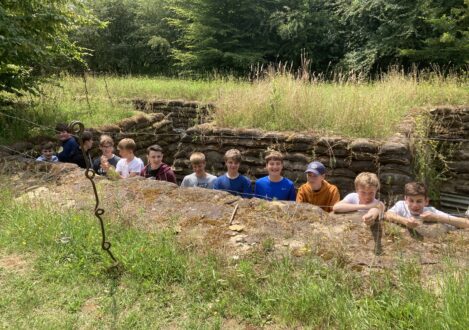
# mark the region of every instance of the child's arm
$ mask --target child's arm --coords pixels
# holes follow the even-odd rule
[[[70,139],[75,139],[72,137],[62,145],[62,152],[61,152],[57,155],[60,162],[61,161],[68,161],[71,155],[79,145],[75,142],[74,144],[73,141]]]
[[[177,184],[176,179],[176,177],[173,171],[171,170],[172,171],[168,171],[166,174],[167,181],[170,182]]]
[[[428,211],[423,213],[419,216],[426,222],[436,222],[443,223],[455,226],[457,228],[469,228],[469,220],[464,218],[456,217],[451,216],[446,214],[440,214],[429,212]]]
[[[391,211],[387,211],[385,215],[385,220],[394,223],[404,226],[410,229],[411,229],[415,228],[421,224],[418,221],[413,218],[406,218],[399,215]]]
[[[343,200],[334,205],[333,207],[333,211],[339,213],[343,213],[356,211],[360,210],[371,209],[377,207],[379,204],[379,202],[375,202],[368,204],[357,204],[349,203]]]

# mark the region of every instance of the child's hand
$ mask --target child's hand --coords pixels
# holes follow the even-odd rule
[[[439,219],[437,215],[431,212],[427,211],[420,214],[420,218],[425,222],[438,222]]]
[[[104,156],[103,155],[100,159],[100,167],[106,172],[108,171],[110,167],[110,163],[109,163],[107,158]]]
[[[406,223],[406,227],[410,229],[413,229],[420,225],[420,222],[414,218],[413,217],[409,219],[408,219]]]
[[[366,225],[370,226],[374,224],[375,220],[379,217],[379,209],[375,208],[371,208],[362,218],[362,219]]]

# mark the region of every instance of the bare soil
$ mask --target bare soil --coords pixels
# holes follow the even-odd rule
[[[196,188],[180,188],[170,183],[138,178],[116,181],[111,181],[101,177],[95,178],[102,206],[105,211],[104,217],[107,222],[114,221],[149,232],[173,230],[182,246],[203,251],[214,251],[230,259],[237,259],[259,253],[277,255],[289,254],[299,258],[306,258],[313,255],[319,256],[327,262],[334,262],[357,271],[367,272],[372,268],[393,268],[404,260],[412,260],[423,265],[424,273],[430,274],[442,268],[448,258],[461,267],[468,266],[469,230],[451,230],[439,224],[422,225],[415,233],[391,223],[382,223],[382,254],[376,255],[376,240],[372,230],[361,221],[361,215],[357,213],[337,215],[324,213],[320,208],[307,204],[299,204],[288,202],[269,202],[258,199],[242,199],[225,192]],[[85,177],[84,171],[71,164],[44,164],[13,157],[6,157],[0,161],[0,173],[3,179],[13,189],[17,202],[26,202],[30,205],[48,203],[65,209],[88,210],[92,213],[95,205],[90,181]],[[229,223],[236,205],[238,209],[233,221]]]

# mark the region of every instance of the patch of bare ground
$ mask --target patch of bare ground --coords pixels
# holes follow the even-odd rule
[[[0,268],[7,272],[14,273],[19,275],[23,275],[28,273],[31,269],[31,264],[30,257],[23,255],[14,253],[10,254],[5,254],[7,255],[0,254]]]
[[[403,261],[412,260],[423,267],[424,273],[429,276],[441,269],[448,258],[455,260],[459,267],[468,267],[469,230],[450,231],[445,227],[437,224],[423,225],[413,232],[393,224],[383,223],[382,255],[375,255],[376,240],[371,229],[363,224],[360,214],[331,215],[312,205],[287,202],[269,202],[258,199],[242,199],[225,192],[196,188],[180,188],[173,184],[140,178],[112,181],[97,177],[96,181],[106,221],[114,221],[149,232],[172,230],[182,246],[200,251],[214,251],[230,259],[237,259],[260,253],[274,256],[289,254],[299,258],[318,256],[327,262],[335,263],[367,274],[372,269],[385,269],[394,268]],[[24,160],[15,159],[15,166],[8,166],[8,178],[23,177],[26,165],[31,185],[46,188],[48,192],[31,196],[31,191],[12,179],[16,195],[20,198],[39,200],[45,195],[48,203],[56,203],[64,208],[92,210],[94,206],[91,186],[83,171],[70,165],[50,165],[46,171],[39,169],[42,174],[35,176],[36,164],[23,165]],[[238,209],[233,221],[229,223],[236,205]]]

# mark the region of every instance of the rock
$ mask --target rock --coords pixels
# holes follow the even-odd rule
[[[245,227],[241,225],[233,225],[229,226],[229,229],[233,231],[239,232],[243,231]]]

